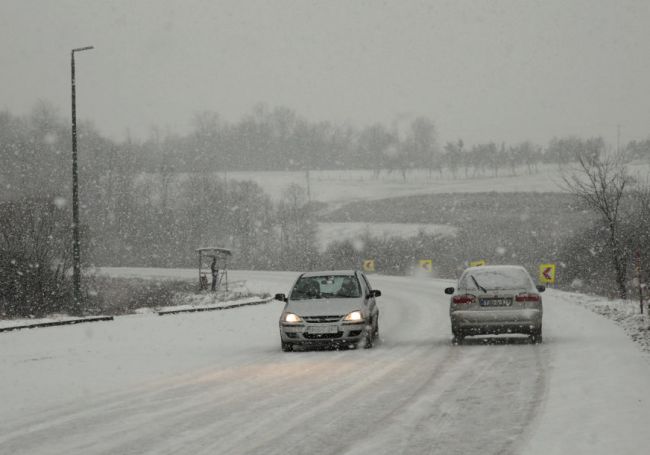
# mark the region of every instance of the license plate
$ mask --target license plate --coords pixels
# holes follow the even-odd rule
[[[480,299],[480,305],[489,307],[496,306],[509,306],[513,303],[511,299],[503,298],[493,298],[491,299]]]
[[[313,326],[315,327],[310,327],[308,328],[308,332],[314,334],[326,334],[337,333],[338,331],[338,327],[336,326]]]

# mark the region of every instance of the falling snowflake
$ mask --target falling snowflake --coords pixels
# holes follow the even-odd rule
[[[54,200],[54,202],[55,206],[59,209],[63,209],[67,204],[67,200],[65,198],[61,197],[56,197]]]

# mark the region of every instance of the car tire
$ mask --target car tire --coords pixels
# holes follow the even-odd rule
[[[379,337],[379,333],[378,318],[375,320],[373,334],[373,339],[377,339]]]
[[[457,330],[453,330],[455,331],[452,331],[453,336],[452,341],[453,344],[456,345],[462,344],[463,341],[465,336],[463,332]]]
[[[366,333],[362,341],[361,342],[362,347],[365,349],[371,349],[373,346],[373,342],[374,338],[373,335],[374,331],[372,328],[370,331],[366,331]]]
[[[536,344],[541,344],[543,341],[542,329],[541,327],[531,332],[530,336],[531,342],[531,343]]]
[[[292,343],[282,342],[281,344],[281,348],[283,352],[289,352],[293,351],[293,345]]]

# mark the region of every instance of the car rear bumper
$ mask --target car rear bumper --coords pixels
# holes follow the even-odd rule
[[[520,310],[461,311],[453,311],[450,313],[451,319],[452,331],[458,331],[480,333],[506,333],[510,332],[519,333],[529,333],[539,329],[542,325],[542,311],[538,309],[524,309]]]
[[[343,345],[352,344],[356,344],[364,338],[367,328],[365,320],[364,322],[352,324],[342,324],[342,323],[330,325],[315,324],[297,325],[280,324],[280,335],[283,343],[290,343],[300,345],[327,345],[338,344]],[[334,327],[335,332],[329,333],[316,333],[320,330],[324,330],[325,327]]]

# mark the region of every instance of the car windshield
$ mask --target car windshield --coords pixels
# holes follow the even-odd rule
[[[357,298],[361,296],[361,292],[359,283],[356,277],[352,275],[330,275],[328,276],[315,276],[301,277],[296,283],[291,293],[290,298],[294,300],[298,300],[324,298]]]
[[[466,290],[489,290],[516,289],[528,289],[532,287],[532,282],[527,272],[521,269],[511,268],[505,268],[501,269],[488,269],[482,270],[478,269],[464,274],[459,283],[459,288]]]

